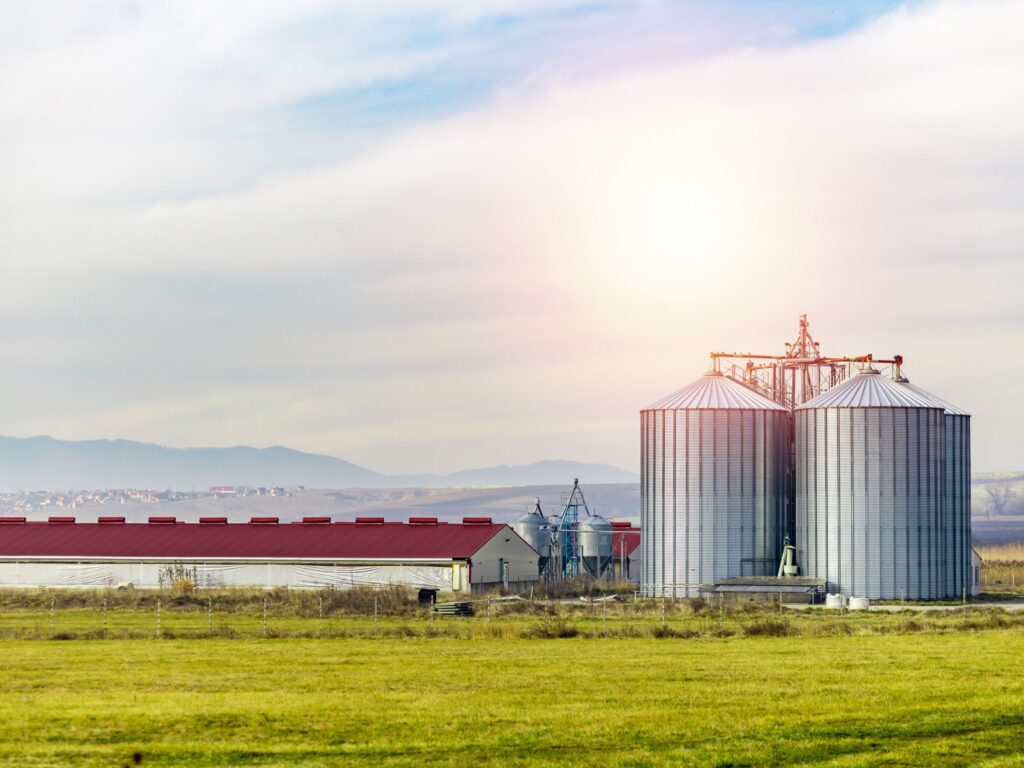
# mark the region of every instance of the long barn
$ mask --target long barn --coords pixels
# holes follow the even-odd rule
[[[382,518],[358,518],[353,522],[333,522],[327,517],[306,517],[300,522],[280,523],[277,518],[253,518],[247,523],[229,523],[226,518],[201,518],[198,523],[181,522],[172,517],[151,517],[147,523],[127,523],[123,517],[101,517],[97,522],[81,523],[70,517],[54,517],[39,522],[0,517],[0,587],[110,587],[129,584],[143,589],[164,586],[185,578],[202,588],[244,586],[306,588],[400,585],[466,593],[495,589],[520,590],[534,585],[538,574],[538,553],[509,527],[486,518],[464,518],[460,524],[413,517],[406,522],[387,522]]]

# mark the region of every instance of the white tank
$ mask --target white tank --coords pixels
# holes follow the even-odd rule
[[[855,611],[868,610],[870,603],[869,599],[864,597],[851,597],[848,602],[848,610]]]
[[[832,593],[826,595],[824,607],[827,609],[840,609],[846,606],[846,597],[841,594],[830,594]]]

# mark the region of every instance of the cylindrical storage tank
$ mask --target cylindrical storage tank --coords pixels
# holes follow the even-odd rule
[[[545,558],[550,556],[551,540],[549,522],[540,511],[538,499],[535,510],[517,519],[513,525],[515,532],[536,550],[540,556]]]
[[[539,553],[538,566],[540,573],[544,573],[550,561],[551,551],[551,527],[541,511],[539,498],[535,502],[535,510],[517,519],[513,525],[515,532]]]
[[[826,609],[840,609],[846,606],[846,597],[841,594],[832,594],[830,593],[826,595],[825,606]]]
[[[964,596],[964,591],[970,592],[971,580],[971,466],[970,414],[910,382],[904,377],[897,381],[915,393],[933,401],[944,409],[945,457],[944,496],[946,524],[945,528],[946,584],[946,596]]]
[[[876,599],[928,600],[947,596],[943,533],[945,525],[944,493],[945,455],[944,411],[941,407],[870,368],[796,408],[796,557],[803,576],[827,580],[827,590]]]
[[[579,543],[585,571],[595,578],[601,576],[611,559],[612,539],[612,527],[605,519],[597,515],[593,515],[579,522]]]
[[[730,378],[711,372],[641,412],[641,591],[646,596],[698,596],[701,585],[725,578],[748,576],[773,576],[777,571],[785,529],[787,471],[790,454],[790,415],[787,409]]]

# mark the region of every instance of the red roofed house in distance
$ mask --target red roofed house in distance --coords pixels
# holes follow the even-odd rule
[[[157,588],[185,573],[198,587],[247,586],[302,588],[380,586],[392,584],[465,593],[501,589],[513,592],[531,588],[538,580],[538,553],[507,525],[494,523],[490,518],[465,518],[459,523],[440,522],[435,518],[410,518],[408,522],[387,522],[382,518],[358,518],[353,522],[333,522],[327,517],[308,517],[292,523],[280,523],[278,518],[252,518],[248,523],[230,523],[223,517],[203,518],[197,523],[184,523],[172,517],[151,517],[148,523],[126,523],[124,517],[100,517],[97,522],[79,523],[72,517],[53,517],[44,522],[9,517],[0,519],[0,587],[91,587],[129,585],[141,588]]]

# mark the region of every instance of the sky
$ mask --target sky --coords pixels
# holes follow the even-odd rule
[[[1024,8],[1020,2],[581,2],[537,0],[329,2],[325,1],[0,2],[0,434],[84,439],[121,437],[176,446],[277,444],[334,455],[385,473],[437,472],[558,457],[639,467],[639,409],[705,372],[711,349],[781,352],[805,312],[826,354],[903,354],[911,380],[972,413],[975,470],[1024,469]]]

